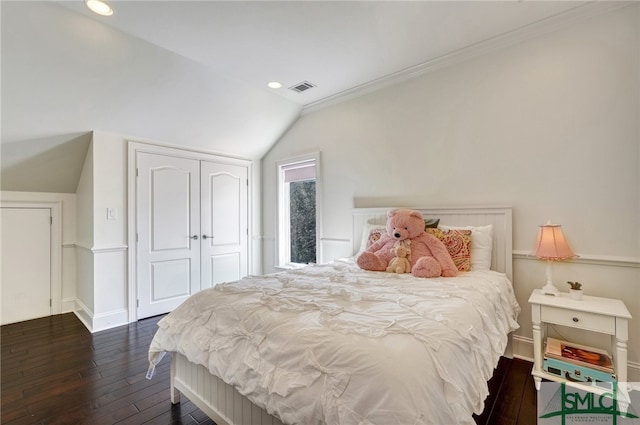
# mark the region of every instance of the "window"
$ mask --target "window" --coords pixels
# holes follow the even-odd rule
[[[319,232],[318,219],[318,172],[319,154],[278,162],[278,262],[280,266],[292,266],[317,262],[318,254],[318,236]]]

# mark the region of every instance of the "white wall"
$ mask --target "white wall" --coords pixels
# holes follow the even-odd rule
[[[77,232],[76,253],[77,275],[77,287],[75,293],[75,312],[91,332],[127,323],[128,319],[127,296],[127,266],[126,225],[127,221],[126,200],[126,144],[123,137],[95,130],[91,135],[92,140],[89,146],[76,192],[77,203],[76,226]],[[107,208],[116,209],[116,220],[107,220]]]
[[[76,191],[77,203],[76,224],[76,260],[77,268],[76,305],[75,310],[86,325],[91,329],[90,323],[94,308],[93,259],[92,249],[94,242],[94,235],[93,231],[94,223],[93,211],[94,199],[94,169],[93,160],[94,154],[93,143],[90,142]]]
[[[127,147],[124,137],[100,131],[93,131],[93,157],[94,201],[92,218],[94,225],[94,248],[118,248],[126,246],[127,174]],[[107,219],[107,208],[115,209],[115,219]]]
[[[77,265],[77,285],[68,291],[68,297],[76,302],[76,312],[92,331],[122,323],[128,300],[126,270],[127,239],[126,139],[146,141],[210,153],[230,154],[256,161],[298,116],[302,107],[264,89],[257,89],[221,76],[200,64],[116,30],[53,2],[33,1],[29,2],[2,2],[2,138],[2,155],[12,161],[2,163],[2,174],[12,183],[11,190],[39,192],[59,187],[61,191],[77,192],[77,235],[68,243],[75,244],[73,260]],[[260,243],[253,243],[252,274],[260,273]],[[252,176],[256,195],[251,204],[256,211],[260,208],[259,167],[256,163],[258,173]],[[106,220],[106,208],[117,208],[117,220]],[[90,132],[91,144],[72,142]],[[259,213],[254,213],[251,220],[256,229],[260,230]],[[251,239],[259,241],[259,233]]]
[[[75,312],[91,332],[124,324],[129,321],[128,243],[128,142],[133,141],[161,146],[168,145],[94,130],[83,166],[76,194],[2,191],[0,197],[1,201],[42,202],[60,202],[62,206],[62,219],[61,312]],[[249,273],[261,274],[260,231],[260,172],[259,163],[252,161],[251,187],[250,214],[252,238]],[[107,220],[107,208],[116,209],[116,220]],[[211,154],[215,152],[194,151]]]
[[[94,243],[92,248],[94,265],[93,285],[94,297],[93,326],[94,330],[104,329],[123,324],[128,322],[127,242],[127,149],[125,139],[121,136],[94,130],[92,143],[93,153],[93,204],[92,213]],[[107,219],[107,208],[115,210],[115,219]]]
[[[69,151],[86,149],[86,143],[72,143],[91,130],[123,134],[185,147],[254,159],[260,158],[298,116],[302,107],[263,88],[256,88],[222,76],[201,64],[114,29],[52,1],[1,2],[2,60],[2,148],[10,161],[2,160],[10,190],[47,191],[51,188],[64,187],[73,192],[83,160]],[[27,173],[24,167],[39,169],[39,173]]]
[[[639,60],[640,18],[637,4],[578,23],[571,27],[452,65],[400,84],[302,116],[263,159],[263,262],[266,272],[274,266],[276,191],[275,161],[300,154],[320,150],[323,181],[323,239],[348,243],[351,237],[351,211],[352,207],[505,204],[513,205],[515,264],[514,283],[522,311],[519,334],[523,356],[531,340],[530,311],[526,302],[531,290],[544,284],[544,263],[525,259],[524,254],[531,250],[539,224],[552,220],[563,225],[566,236],[583,261],[555,266],[557,285],[567,291],[565,280],[581,280],[588,295],[606,295],[623,299],[633,314],[629,357],[637,373],[640,369],[640,196]],[[602,256],[625,260],[620,263],[595,261]]]
[[[76,189],[77,203],[76,234],[77,242],[87,248],[93,247],[94,237],[93,231],[94,223],[93,207],[94,185],[93,144],[90,142],[87,152],[82,170],[81,176]]]
[[[129,216],[128,193],[128,141],[168,147],[181,148],[152,141],[99,131],[94,131],[78,189],[78,232],[84,235],[82,244],[78,251],[78,314],[90,330],[95,331],[127,323],[129,319],[129,268],[128,223]],[[252,252],[249,273],[260,273],[260,258],[259,229],[260,191],[252,188],[259,187],[259,164],[252,160],[252,166],[258,166],[258,172],[251,175],[253,185],[250,191],[250,220],[258,229],[252,229]],[[112,220],[107,219],[107,208],[116,209],[116,218]],[[188,152],[215,154],[197,149]]]

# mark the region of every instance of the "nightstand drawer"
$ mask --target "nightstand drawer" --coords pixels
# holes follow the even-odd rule
[[[615,322],[615,317],[586,312],[568,310],[563,308],[541,305],[541,311],[542,321],[571,327],[600,332],[608,334],[614,335],[616,331]]]

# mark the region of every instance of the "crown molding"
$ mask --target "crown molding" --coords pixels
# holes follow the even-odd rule
[[[418,77],[435,70],[458,63],[494,50],[505,48],[527,40],[542,36],[596,16],[637,3],[634,1],[591,1],[558,14],[505,33],[479,42],[408,68],[389,74],[335,94],[315,101],[303,106],[301,115],[319,110],[381,89],[392,85]]]

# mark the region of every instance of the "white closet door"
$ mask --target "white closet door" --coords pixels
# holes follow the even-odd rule
[[[237,280],[247,275],[248,267],[248,168],[243,166],[202,161],[201,168],[202,244],[202,288],[212,287],[219,283]]]
[[[8,208],[2,207],[0,211],[1,235],[1,300],[1,317],[0,321],[2,325],[51,315],[51,210],[47,208]]]
[[[200,290],[200,188],[200,161],[155,154],[138,153],[137,162],[138,173],[137,182],[137,229],[138,233],[137,256],[138,319],[165,313],[171,311],[192,294]]]

